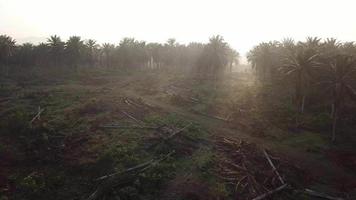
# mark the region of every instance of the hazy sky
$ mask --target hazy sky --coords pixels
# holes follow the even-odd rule
[[[277,40],[287,37],[292,37],[296,39],[303,39],[307,36],[336,37],[341,40],[356,40],[356,0],[234,0],[217,0],[213,1],[205,0],[91,0],[0,0],[0,34],[7,34],[20,41],[36,37],[45,38],[55,33],[65,39],[72,35],[79,35],[85,39],[93,38],[101,42],[109,42],[118,43],[120,39],[126,36],[151,42],[163,42],[172,37],[176,38],[178,42],[185,43],[190,41],[207,42],[210,35],[219,34],[236,49],[243,54],[256,44],[262,41]]]

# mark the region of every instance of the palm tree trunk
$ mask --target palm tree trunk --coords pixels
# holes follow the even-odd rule
[[[9,66],[7,64],[5,67],[5,75],[8,76],[9,76]]]
[[[297,112],[296,115],[296,120],[295,118],[296,124],[297,129],[299,126],[299,117],[302,112],[303,106],[302,99],[303,99],[301,91],[301,81],[302,76],[300,71],[297,75],[296,79],[295,92],[295,100]]]
[[[336,138],[336,134],[337,120],[338,116],[337,115],[338,112],[336,111],[338,111],[336,106],[334,105],[333,119],[332,128],[332,142],[335,142]]]
[[[335,104],[333,104],[335,103],[331,104],[331,111],[330,116],[333,117],[334,113]]]
[[[304,94],[302,98],[301,112],[303,114],[304,113],[305,101],[306,96]]]

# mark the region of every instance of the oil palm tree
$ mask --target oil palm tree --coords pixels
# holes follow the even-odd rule
[[[34,47],[33,51],[34,51],[33,53],[35,61],[35,64],[41,66],[46,66],[49,62],[49,58],[50,47],[45,43],[41,43]]]
[[[340,54],[340,47],[342,46],[340,42],[336,41],[338,40],[334,38],[327,38],[320,46],[320,51],[322,55],[321,54],[321,59],[324,59],[324,62],[328,62],[326,61],[338,54]]]
[[[9,66],[8,66],[10,59],[14,52],[15,48],[16,41],[9,36],[5,35],[0,35],[0,66],[2,65],[5,67],[3,68],[6,75],[9,71]]]
[[[248,52],[247,57],[248,62],[251,63],[253,69],[258,79],[264,83],[271,80],[276,75],[275,70],[276,72],[276,66],[280,65],[279,64],[279,51],[281,44],[278,42],[275,41],[271,42],[266,43],[266,42],[261,43],[257,46],[255,46],[252,50]]]
[[[0,35],[0,64],[8,64],[9,59],[12,55],[14,53],[16,41],[9,36],[5,35]]]
[[[295,88],[295,103],[298,111],[296,115],[296,126],[299,127],[299,115],[303,114],[304,110],[305,103],[305,99],[307,94],[307,90],[310,83],[313,69],[317,68],[320,65],[318,61],[318,57],[319,55],[315,49],[316,48],[315,43],[316,39],[311,40],[306,43],[300,43],[291,51],[286,51],[286,55],[282,62],[282,67],[281,65],[280,70],[284,75],[293,77]]]
[[[109,43],[105,43],[102,45],[101,52],[101,61],[104,66],[108,67],[112,67],[113,63],[115,49],[115,45]]]
[[[353,42],[346,42],[342,44],[341,43],[340,48],[341,52],[347,54],[352,55],[356,55],[356,44]]]
[[[155,69],[153,68],[160,68],[160,67],[162,63],[162,56],[161,54],[163,47],[161,44],[157,43],[149,43],[146,45],[146,49],[149,61],[149,68]]]
[[[34,53],[34,45],[30,43],[25,43],[18,47],[16,54],[16,61],[20,66],[25,67],[31,67],[35,64]]]
[[[98,50],[99,45],[97,44],[95,40],[91,39],[90,39],[88,40],[87,40],[85,44],[87,56],[88,63],[91,65],[94,65],[96,59],[98,55],[97,56]]]
[[[219,35],[218,35],[210,37],[207,47],[207,49],[209,52],[210,68],[215,80],[217,80],[220,73],[225,71],[226,67],[228,63],[228,54],[229,48],[228,44],[224,41],[223,37]]]
[[[281,45],[283,48],[284,49],[288,51],[293,51],[295,47],[295,41],[291,38],[284,38],[281,43]]]
[[[228,45],[221,36],[217,35],[210,38],[208,44],[204,45],[203,50],[200,55],[197,62],[198,75],[201,76],[206,77],[204,78],[209,77],[213,79],[216,84],[219,77],[226,69],[226,67],[228,63],[228,55],[229,47]]]
[[[230,47],[227,54],[228,60],[228,65],[229,69],[228,69],[231,74],[232,70],[233,65],[238,65],[239,63],[239,53],[235,50],[231,48]]]
[[[169,38],[167,41],[166,45],[170,46],[171,47],[175,47],[177,44],[176,39],[174,38]]]
[[[332,102],[332,121],[333,119],[332,126],[332,141],[335,141],[336,137],[337,124],[340,117],[341,112],[345,105],[345,100],[349,97],[356,101],[356,94],[355,90],[352,85],[352,83],[355,79],[356,73],[356,59],[353,55],[339,54],[330,59],[329,62],[323,65],[324,75],[319,83],[325,86],[325,87],[331,96]]]
[[[49,48],[50,60],[51,58],[52,63],[56,66],[57,66],[62,63],[61,62],[63,54],[65,44],[61,39],[59,36],[55,35],[51,36],[47,40],[47,44]]]
[[[65,47],[66,56],[68,63],[74,67],[77,68],[80,60],[82,59],[84,44],[84,43],[79,36],[71,36],[66,43],[66,49]]]
[[[310,47],[308,48],[316,49],[321,46],[320,45],[321,38],[315,37],[307,37],[305,42],[301,44],[305,44],[303,45]]]

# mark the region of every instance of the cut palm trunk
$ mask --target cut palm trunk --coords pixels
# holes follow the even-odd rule
[[[274,172],[277,176],[282,184],[286,183],[284,181],[280,175],[278,171],[270,158],[267,152],[265,151],[267,150],[263,150],[263,152],[268,161],[272,168]]]
[[[280,191],[286,187],[287,187],[287,184],[285,184],[273,190],[267,192],[251,200],[261,200],[275,193]]]
[[[124,171],[107,175],[97,178],[96,181],[103,181],[97,188],[87,199],[88,200],[95,200],[100,198],[110,191],[113,188],[123,187],[127,186],[131,184],[136,180],[138,175],[144,172],[148,169],[162,161],[166,159],[174,153],[174,151],[173,151],[160,158],[155,160],[151,160],[133,167],[129,168]]]
[[[122,111],[123,114],[136,122],[139,126],[143,126],[144,122],[141,121],[137,119],[131,115],[124,111]]]
[[[338,111],[336,108],[336,106],[333,114],[332,132],[332,142],[335,142],[336,138],[336,133],[337,121],[338,115],[337,117]]]
[[[46,109],[43,108],[42,110],[41,108],[39,105],[37,114],[33,117],[31,121],[29,123],[31,127],[33,123],[36,119],[40,119],[40,117],[41,113]]]
[[[344,200],[343,198],[337,197],[333,197],[329,195],[314,191],[310,189],[305,189],[305,191],[304,192],[309,195],[312,196],[313,196],[326,199],[333,200]]]
[[[161,128],[159,127],[140,126],[128,126],[112,125],[102,125],[104,126],[99,126],[99,128],[114,129],[148,129],[155,130]]]

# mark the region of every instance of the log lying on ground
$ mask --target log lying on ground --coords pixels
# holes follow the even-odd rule
[[[46,109],[43,108],[42,110],[39,106],[38,108],[38,112],[37,113],[32,119],[29,123],[30,125],[31,126],[33,122],[37,119],[41,119],[40,118],[41,113]]]
[[[310,189],[305,189],[305,191],[304,192],[309,195],[312,196],[313,196],[326,199],[333,200],[345,200],[342,198],[329,196],[329,195],[314,191]]]
[[[159,127],[140,126],[128,126],[112,125],[101,125],[103,126],[99,126],[99,128],[114,129],[150,129],[155,130],[161,128]]]
[[[189,98],[196,103],[199,103],[201,101],[199,99],[192,97]]]
[[[12,100],[13,99],[15,98],[13,97],[6,97],[4,98],[0,98],[0,103]]]
[[[166,141],[174,137],[178,134],[179,134],[192,125],[192,123],[189,124],[182,128],[176,131],[171,134],[166,138],[163,140]]]
[[[147,149],[149,149],[153,148],[158,145],[162,144],[170,140],[175,137],[175,136],[179,134],[192,125],[192,123],[189,124],[182,128],[176,131],[175,131],[165,138],[161,138],[163,139],[159,141],[148,146]]]
[[[114,173],[100,177],[94,180],[97,181],[104,180],[111,177],[121,174],[130,173],[132,172],[141,170],[150,165],[155,161],[152,158],[151,160],[140,164],[133,167],[127,169],[121,172]]]
[[[135,121],[139,126],[141,126],[145,123],[137,119],[131,115],[125,112],[126,111],[121,111],[124,115]]]
[[[228,119],[227,119],[217,116],[210,115],[205,113],[194,110],[191,111],[193,112],[200,115],[208,117],[214,119],[220,120],[225,122],[229,122]]]
[[[132,105],[136,107],[141,108],[142,106],[133,101],[132,102],[129,98],[125,97],[127,98],[124,98],[124,102],[128,105]]]
[[[271,160],[268,154],[264,148],[263,152],[265,156],[272,168],[275,173],[279,179],[282,184],[286,183],[283,181],[285,180],[283,180],[275,166]]]
[[[108,192],[113,188],[118,187],[124,187],[129,185],[134,182],[137,178],[137,176],[153,166],[166,159],[174,153],[174,151],[173,151],[160,158],[155,160],[153,159],[151,160],[138,165],[127,169],[121,172],[111,174],[100,177],[95,180],[98,181],[104,181],[98,187],[87,199],[88,200],[94,200],[98,199],[104,195]]]
[[[275,193],[280,191],[286,187],[287,187],[287,184],[285,184],[273,190],[267,192],[251,200],[261,200]]]

